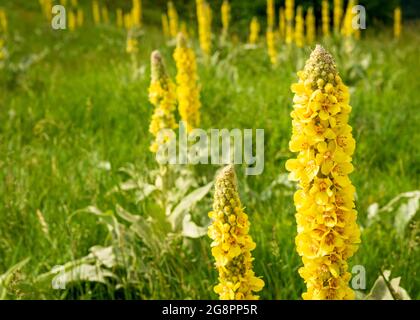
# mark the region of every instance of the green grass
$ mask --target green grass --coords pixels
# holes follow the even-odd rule
[[[49,30],[36,9],[13,9],[10,19],[10,33],[7,45],[14,63],[47,49],[46,56],[25,71],[13,72],[8,68],[1,70],[0,135],[0,274],[28,256],[29,261],[16,276],[15,284],[9,288],[9,298],[142,298],[215,299],[212,287],[217,281],[207,237],[186,242],[178,239],[169,245],[167,261],[159,262],[148,256],[137,256],[138,261],[148,260],[150,270],[139,274],[137,282],[121,291],[112,286],[82,284],[64,292],[40,287],[34,278],[55,266],[86,255],[90,247],[109,243],[108,233],[95,216],[83,213],[69,217],[77,210],[93,205],[103,210],[115,210],[117,203],[136,215],[151,216],[160,221],[162,213],[152,198],[137,206],[130,195],[107,193],[125,178],[117,169],[131,163],[144,175],[158,166],[148,149],[151,139],[147,126],[153,110],[146,97],[150,77],[149,58],[151,50],[159,48],[165,56],[171,75],[176,75],[171,48],[165,45],[158,27],[146,26],[137,58],[142,68],[139,78],[133,80],[131,60],[125,52],[125,33],[110,26],[94,27],[89,25],[73,33]],[[261,176],[247,176],[238,168],[242,201],[252,222],[251,233],[257,244],[254,254],[256,274],[264,278],[266,285],[261,294],[262,299],[299,299],[305,285],[297,272],[301,262],[294,248],[295,224],[292,191],[284,186],[277,186],[269,199],[263,199],[261,194],[278,175],[286,173],[283,163],[293,155],[288,150],[291,127],[291,84],[296,81],[296,73],[310,53],[310,48],[289,52],[283,47],[278,68],[271,68],[264,46],[255,50],[230,47],[215,49],[221,56],[212,63],[199,63],[203,128],[263,128],[265,132],[265,170]],[[337,55],[337,64],[345,82],[351,85],[353,111],[350,120],[357,143],[354,159],[355,171],[351,177],[357,189],[358,222],[366,227],[368,205],[376,201],[382,206],[400,193],[419,189],[420,115],[418,68],[419,24],[406,26],[404,37],[398,42],[392,40],[388,29],[371,32],[357,44],[354,52],[346,54],[343,46],[332,41],[324,45]],[[371,287],[382,270],[391,269],[394,276],[402,276],[401,283],[413,299],[420,299],[420,265],[418,239],[420,227],[417,214],[401,238],[391,224],[395,212],[389,212],[363,231],[361,247],[350,264],[362,264],[367,270],[367,288]],[[196,175],[212,179],[218,166],[195,167]],[[193,214],[198,220],[207,214],[212,201],[209,197]],[[37,214],[39,209],[49,227],[49,235],[45,234]],[[105,160],[111,164],[111,170],[104,170],[99,164]],[[131,243],[141,252],[142,242]]]

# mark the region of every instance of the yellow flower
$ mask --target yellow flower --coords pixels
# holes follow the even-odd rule
[[[398,7],[394,9],[394,36],[395,38],[399,38],[401,34],[402,26],[401,19],[402,21],[402,14],[401,9],[402,8]]]
[[[295,32],[294,36],[296,45],[300,48],[303,47],[304,43],[304,22],[302,8],[301,6],[298,6],[296,12],[296,17]]]
[[[251,300],[260,298],[253,293],[261,291],[264,286],[264,281],[256,276],[252,269],[252,257],[251,252],[256,246],[250,235],[248,234],[250,225],[247,214],[244,213],[238,193],[236,176],[233,165],[229,165],[223,169],[216,179],[213,209],[208,215],[214,220],[208,231],[208,235],[213,241],[211,245],[216,267],[219,275],[218,279],[219,283],[214,287],[214,291],[218,294],[221,300]]]
[[[286,21],[284,8],[280,8],[279,13],[279,28],[280,38],[283,39],[285,38],[286,26]]]
[[[309,7],[309,8],[306,15],[306,39],[308,44],[310,44],[314,43],[316,36],[316,23],[313,7]]]
[[[295,94],[292,116],[293,131],[289,147],[292,152],[298,152],[297,158],[286,161],[286,168],[290,173],[288,179],[299,182],[299,187],[294,196],[297,226],[296,248],[303,261],[303,267],[299,269],[299,273],[306,283],[307,291],[301,296],[305,299],[354,299],[354,294],[348,285],[351,276],[348,270],[347,260],[355,253],[360,242],[360,232],[356,223],[357,213],[354,209],[354,199],[355,189],[348,176],[354,169],[351,163],[355,145],[351,127],[348,123],[350,110],[348,90],[339,76],[332,56],[322,46],[317,46],[306,63],[304,70],[298,72],[299,82],[290,87]]]
[[[118,8],[116,11],[116,23],[118,28],[122,28],[124,25],[124,23],[123,12],[121,8]]]
[[[149,87],[149,100],[155,107],[151,122],[148,130],[154,135],[155,139],[150,148],[151,152],[157,152],[159,144],[167,142],[168,137],[159,135],[162,129],[173,129],[177,127],[173,112],[174,112],[176,104],[176,99],[175,86],[167,74],[165,68],[163,60],[159,52],[157,51],[153,51],[151,57],[151,83]]]
[[[343,16],[343,5],[342,0],[334,0],[334,31],[338,34],[340,29],[342,16]]]
[[[127,39],[126,46],[126,52],[130,54],[133,54],[138,52],[138,40],[132,36],[133,35],[129,32]]]
[[[326,38],[327,37],[330,35],[330,19],[329,4],[328,0],[323,0],[322,3],[322,28],[323,34]]]
[[[169,30],[170,36],[174,38],[177,36],[178,32],[178,14],[174,5],[172,1],[169,1],[167,5],[168,7],[168,12],[169,26]]]
[[[253,17],[250,24],[250,28],[249,43],[252,44],[256,44],[258,40],[260,29],[260,25],[258,21],[257,17]]]
[[[228,32],[230,21],[230,9],[231,11],[230,5],[228,0],[224,0],[222,5],[221,8],[222,25],[223,27],[222,33],[225,37],[228,33]]]
[[[212,12],[210,7],[208,3],[204,0],[196,0],[199,37],[200,48],[205,55],[209,55],[211,52],[211,30]]]
[[[197,72],[196,60],[194,51],[187,45],[187,41],[184,35],[180,33],[177,40],[177,46],[173,54],[177,68],[177,74],[176,78],[177,84],[178,107],[181,118],[186,124],[188,133],[193,129],[198,127],[200,122],[200,112],[199,110],[201,106]]]
[[[285,5],[286,28],[286,43],[290,45],[293,41],[294,36],[293,31],[294,8],[294,0],[286,0]]]
[[[267,30],[266,35],[267,46],[268,52],[270,59],[271,64],[274,66],[278,65],[277,64],[277,51],[276,47],[275,34],[270,26]]]
[[[134,27],[140,27],[142,22],[142,5],[141,0],[132,0],[132,10],[131,8],[132,23]]]
[[[164,36],[168,38],[170,37],[169,26],[168,18],[166,14],[162,14],[161,16],[162,24],[162,29]]]
[[[267,10],[266,8],[267,14],[267,27],[273,29],[274,29],[275,23],[275,5],[274,0],[267,0]]]

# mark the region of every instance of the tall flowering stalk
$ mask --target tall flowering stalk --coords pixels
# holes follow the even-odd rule
[[[124,25],[124,19],[123,10],[121,8],[117,8],[116,11],[116,24],[118,28],[122,28]]]
[[[67,22],[69,31],[74,31],[76,29],[77,25],[77,19],[76,12],[73,10],[69,10],[67,15],[68,23]]]
[[[313,7],[309,7],[306,16],[306,40],[308,44],[313,44],[315,40],[316,36],[316,22]]]
[[[334,22],[333,20],[334,26],[334,30],[336,34],[338,34],[340,30],[341,22],[343,15],[343,4],[342,0],[334,0]]]
[[[108,24],[109,24],[110,20],[109,19],[109,14],[108,9],[106,5],[104,5],[101,10],[102,17],[103,23]]]
[[[132,15],[129,13],[125,13],[124,16],[123,20],[124,24],[124,28],[127,30],[130,30],[132,27]]]
[[[402,26],[402,14],[401,9],[402,8],[398,7],[394,9],[394,36],[395,38],[399,38],[401,34]]]
[[[294,0],[286,0],[285,5],[286,26],[286,35],[285,39],[287,44],[291,44],[293,41],[294,36],[293,29],[294,9]]]
[[[260,29],[260,25],[257,17],[253,17],[250,24],[249,43],[254,45],[255,44],[257,43],[259,36]]]
[[[92,12],[93,16],[94,24],[97,25],[101,22],[100,8],[98,0],[93,0],[92,3]]]
[[[8,22],[6,13],[4,9],[0,9],[0,31],[2,34],[6,34],[8,30]]]
[[[218,272],[218,277],[219,283],[213,288],[222,300],[240,300],[244,299],[248,300],[260,298],[253,292],[260,292],[264,286],[264,281],[256,276],[253,270],[251,251],[255,249],[256,245],[249,234],[250,223],[241,203],[238,192],[236,176],[233,165],[229,165],[222,170],[216,179],[213,209],[209,214],[213,221],[212,225],[209,227],[208,234],[213,241],[211,245],[216,267]]]
[[[272,28],[270,27],[268,27],[266,33],[266,38],[268,54],[270,59],[271,64],[274,66],[276,66],[278,61],[278,54],[277,54],[275,34]]]
[[[199,110],[201,106],[197,72],[196,60],[194,50],[188,46],[187,41],[183,33],[179,33],[177,40],[177,46],[173,55],[176,63],[177,71],[176,82],[177,80],[177,89],[178,107],[181,118],[186,124],[187,132],[189,132],[193,129],[198,127],[200,122],[200,114]]]
[[[296,11],[295,26],[295,33],[294,35],[296,46],[300,48],[304,46],[304,26],[303,11],[301,6],[298,6]]]
[[[322,3],[322,29],[323,35],[324,37],[328,37],[330,34],[330,19],[329,4],[328,0],[323,0]]]
[[[266,10],[267,16],[267,27],[272,29],[273,30],[275,26],[275,4],[274,0],[267,0],[267,6]]]
[[[231,16],[230,15],[231,8],[228,0],[224,0],[222,5],[221,8],[222,27],[223,27],[222,31],[222,35],[225,37],[226,37],[228,33]]]
[[[162,27],[162,31],[165,37],[168,38],[170,37],[169,26],[168,18],[166,14],[162,13],[161,17]]]
[[[286,25],[285,13],[284,8],[280,8],[279,13],[279,31],[280,37],[281,39],[285,39]]]
[[[76,19],[77,21],[77,25],[79,28],[83,26],[84,22],[84,13],[83,8],[79,7],[78,9],[77,7],[76,17],[77,15]]]
[[[141,27],[142,21],[142,5],[141,0],[132,0],[132,8],[131,12],[132,18],[132,22],[133,26],[138,28]]]
[[[355,4],[355,1],[353,0],[349,0],[345,14],[341,31],[342,35],[343,35],[348,38],[353,36],[355,30],[353,29],[352,22],[353,16],[352,9]]]
[[[196,0],[197,14],[199,34],[199,39],[200,47],[203,53],[208,56],[211,52],[211,28],[212,14],[211,9],[208,3],[204,0]]]
[[[174,38],[177,36],[178,32],[178,14],[174,5],[172,1],[169,1],[167,5],[168,6],[168,10],[169,28],[170,36]]]
[[[360,239],[360,232],[356,222],[357,216],[354,203],[355,188],[347,175],[354,170],[351,161],[355,146],[355,141],[352,136],[352,127],[347,123],[351,109],[349,105],[349,92],[338,74],[333,57],[325,49],[318,45],[312,53],[303,70],[298,72],[299,82],[292,85],[291,89],[295,94],[292,114],[293,134],[289,145],[292,152],[298,152],[297,158],[286,161],[286,169],[291,172],[288,179],[299,182],[299,189],[294,196],[298,234],[296,240],[297,251],[302,258],[304,266],[299,269],[299,273],[306,283],[307,291],[301,296],[305,299],[338,299],[354,299],[354,293],[348,285],[351,275],[348,271],[347,261],[357,250]]]
[[[155,139],[150,147],[150,152],[157,152],[160,144],[165,143],[166,137],[159,136],[159,132],[163,129],[175,129],[177,125],[175,120],[174,113],[176,106],[176,90],[174,84],[166,72],[165,66],[162,57],[158,51],[153,51],[151,57],[151,83],[149,87],[149,100],[155,107],[149,128],[149,132],[153,135]]]

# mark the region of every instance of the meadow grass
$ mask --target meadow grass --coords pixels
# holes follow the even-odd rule
[[[72,213],[91,204],[103,210],[115,210],[117,203],[137,215],[162,216],[152,199],[136,206],[128,195],[107,193],[125,178],[117,169],[130,163],[145,175],[157,166],[153,155],[148,150],[151,138],[147,128],[153,109],[146,96],[150,78],[149,56],[153,49],[160,49],[164,56],[171,76],[175,76],[175,65],[172,56],[173,48],[166,45],[157,26],[145,26],[137,58],[142,72],[133,80],[131,60],[125,52],[125,33],[110,26],[93,27],[89,25],[73,33],[48,29],[36,10],[14,10],[10,20],[10,40],[7,45],[13,62],[24,61],[31,55],[45,51],[45,56],[25,70],[3,69],[0,74],[2,96],[0,102],[0,274],[21,260],[30,257],[17,280],[21,285],[9,292],[9,298],[179,298],[216,299],[212,287],[217,281],[207,237],[188,241],[188,251],[183,240],[174,243],[178,255],[170,258],[167,269],[150,270],[150,278],[139,279],[145,289],[120,291],[110,286],[87,286],[65,291],[39,289],[33,279],[55,266],[86,255],[90,247],[107,242],[107,231],[93,215]],[[420,227],[417,214],[403,236],[399,236],[392,225],[394,212],[382,215],[380,221],[367,227],[367,208],[373,201],[383,205],[400,193],[419,189],[420,114],[418,49],[419,25],[406,27],[401,41],[392,40],[388,29],[369,34],[348,53],[332,40],[324,45],[336,54],[338,68],[351,89],[353,110],[350,121],[357,144],[354,159],[355,172],[350,176],[357,190],[358,223],[363,227],[362,244],[350,263],[366,266],[368,289],[383,270],[390,269],[394,276],[402,276],[401,284],[415,300],[420,298],[420,265],[418,239]],[[286,173],[284,162],[293,155],[287,150],[291,132],[291,85],[310,52],[310,47],[300,50],[282,48],[280,63],[274,70],[270,65],[265,47],[262,43],[258,49],[250,50],[231,45],[217,49],[208,63],[199,58],[198,71],[202,88],[202,128],[263,128],[265,132],[265,171],[259,176],[247,176],[238,168],[240,192],[251,222],[251,234],[258,247],[253,251],[255,272],[267,282],[260,296],[264,299],[299,299],[305,286],[297,271],[302,263],[295,250],[294,239],[296,232],[292,188],[280,185],[265,193],[275,177]],[[194,172],[212,179],[218,166],[199,166]],[[203,219],[212,206],[209,196],[195,214],[196,219]],[[49,232],[43,231],[39,215],[45,219]]]

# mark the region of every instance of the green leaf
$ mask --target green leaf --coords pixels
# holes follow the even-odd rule
[[[183,199],[181,201],[173,210],[168,218],[168,220],[172,226],[173,230],[179,230],[181,226],[181,222],[182,222],[185,215],[191,208],[194,205],[208,194],[210,190],[213,185],[213,182],[210,183],[195,190],[189,194]]]
[[[186,237],[194,238],[198,238],[203,236],[203,235],[207,234],[207,227],[201,227],[196,224],[191,220],[191,216],[190,214],[186,214],[183,219],[182,228],[182,235]]]

